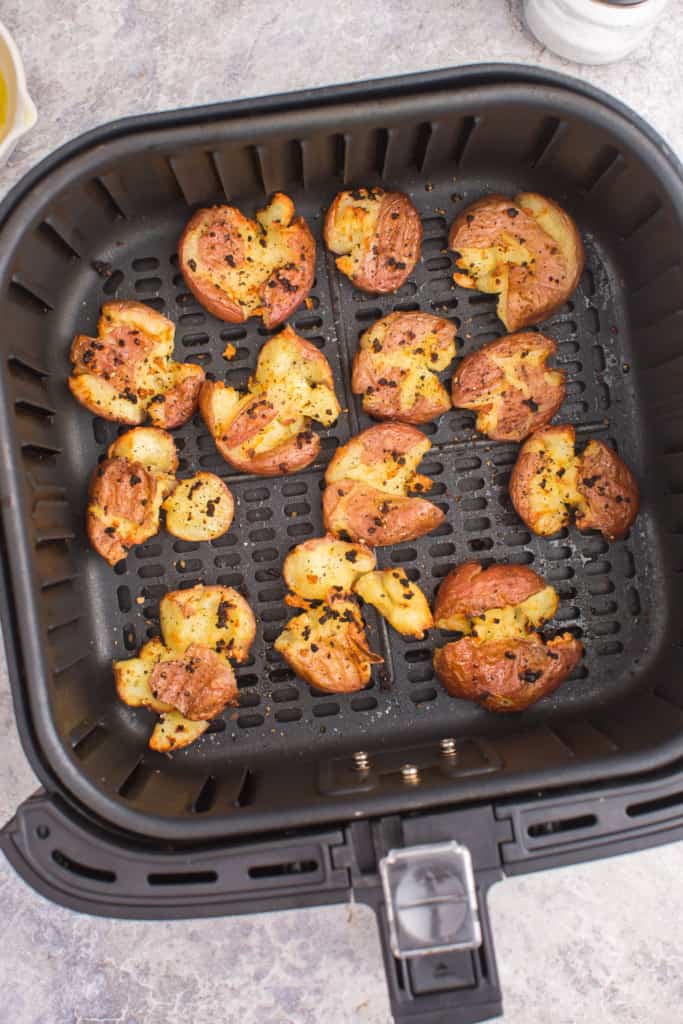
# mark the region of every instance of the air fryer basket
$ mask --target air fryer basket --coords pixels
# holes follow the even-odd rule
[[[54,156],[7,200],[0,238],[0,303],[3,327],[0,426],[3,534],[7,596],[5,628],[24,740],[47,787],[82,805],[105,822],[144,836],[190,841],[461,801],[633,774],[672,761],[683,753],[680,624],[683,509],[683,203],[677,170],[661,145],[621,109],[553,77],[497,68],[428,79],[135,119],[90,134]],[[432,674],[431,651],[440,637],[408,642],[368,614],[371,642],[386,659],[366,691],[349,695],[314,695],[276,655],[271,644],[287,615],[279,566],[291,545],[321,533],[320,489],[325,461],[336,446],[369,423],[349,388],[349,366],[360,331],[392,309],[432,310],[455,320],[461,356],[501,333],[493,298],[453,287],[446,229],[456,213],[483,193],[534,189],[552,195],[575,216],[586,242],[587,267],[576,295],[541,328],[559,342],[558,362],[568,373],[568,395],[560,417],[576,425],[579,438],[601,436],[626,456],[642,484],[643,510],[627,540],[614,544],[570,528],[552,540],[530,536],[511,509],[506,486],[517,448],[474,436],[472,415],[456,409],[425,429],[434,445],[422,468],[434,479],[433,499],[447,512],[445,524],[426,538],[379,552],[381,566],[399,564],[431,594],[450,568],[468,558],[528,563],[557,587],[562,599],[556,624],[583,638],[587,655],[575,675],[555,695],[521,715],[496,716],[445,694]],[[236,498],[236,521],[227,536],[209,544],[185,544],[162,532],[113,571],[88,548],[82,525],[88,475],[119,429],[76,406],[66,387],[68,345],[75,331],[93,332],[101,303],[111,297],[136,298],[161,310],[177,323],[176,353],[235,385],[245,382],[266,332],[256,324],[224,325],[199,308],[178,274],[175,247],[183,225],[197,206],[229,199],[251,214],[275,188],[289,192],[319,240],[313,303],[291,317],[294,328],[321,348],[332,364],[345,413],[323,436],[323,458],[307,472],[270,481],[233,473],[219,456],[200,418],[175,433],[183,471],[209,468],[227,480]],[[260,622],[253,657],[238,673],[241,703],[196,744],[167,758],[146,749],[153,716],[121,705],[112,688],[111,659],[125,657],[158,630],[159,599],[166,590],[198,582],[234,585],[250,600]],[[339,276],[321,242],[322,214],[340,186],[376,184],[403,189],[414,198],[425,227],[423,261],[396,295],[368,298]],[[419,767],[419,785],[407,786],[400,770],[407,761]],[[455,739],[458,758],[441,758],[439,741]],[[356,771],[358,750],[368,754],[369,772]],[[232,363],[221,358],[227,340],[238,348]]]

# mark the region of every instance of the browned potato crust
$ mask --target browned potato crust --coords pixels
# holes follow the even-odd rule
[[[332,693],[352,692],[363,688],[369,682],[372,663],[381,663],[383,659],[370,650],[356,600],[349,595],[330,594],[326,604],[310,609],[290,620],[275,642],[275,647],[300,677],[317,689]]]
[[[451,409],[449,396],[436,374],[447,367],[455,355],[455,325],[449,321],[423,312],[397,312],[380,319],[362,335],[353,366],[352,387],[354,393],[363,395],[363,409],[376,419],[388,419],[409,423],[424,423]]]
[[[505,336],[466,356],[459,364],[452,381],[452,400],[454,406],[474,410],[477,414],[476,428],[494,440],[509,441],[520,441],[550,421],[560,407],[565,395],[565,375],[563,371],[547,368],[546,359],[558,350],[555,341],[536,331]]]
[[[520,604],[545,588],[545,582],[537,573],[523,565],[494,564],[485,569],[476,560],[462,564],[450,572],[439,587],[434,604],[434,616],[436,624],[441,628],[455,628],[448,622],[455,617],[472,617],[493,608]]]
[[[188,288],[206,309],[221,320],[238,323],[260,315],[265,326],[271,328],[280,324],[300,305],[312,287],[315,271],[315,241],[303,217],[294,217],[294,205],[290,197],[276,192],[267,206],[257,212],[255,221],[248,218],[233,206],[217,206],[197,211],[186,226],[179,244],[179,265]]]
[[[150,473],[141,463],[117,457],[107,459],[98,465],[91,478],[86,516],[86,529],[91,546],[112,566],[126,556],[131,547],[142,543],[157,533],[159,528],[159,513],[162,502],[175,486],[175,479],[171,475]]]
[[[582,658],[582,644],[568,632],[545,643],[538,634],[533,633],[525,639],[501,640],[480,643],[468,636],[435,651],[434,662],[436,673],[448,692],[453,696],[478,702],[492,712],[520,711],[553,692],[568,676]]]
[[[225,659],[229,658],[240,663],[246,660],[255,637],[256,627],[253,613],[247,601],[233,588],[217,585],[209,586],[199,584],[191,588],[166,593],[160,603],[160,624],[164,641],[169,648],[183,652],[194,643],[199,643],[211,649]]]
[[[497,313],[509,332],[542,321],[566,301],[577,287],[584,265],[584,252],[579,232],[569,215],[555,202],[536,193],[519,193],[513,200],[501,195],[486,196],[465,209],[456,219],[450,229],[449,248],[457,252],[455,282],[461,286],[499,295]]]
[[[435,652],[434,664],[437,674],[451,695],[477,701],[492,711],[522,710],[557,688],[577,664],[582,654],[582,645],[568,633],[546,643],[536,630],[555,614],[559,602],[558,593],[528,567],[516,565],[493,565],[484,570],[477,562],[467,562],[450,572],[439,589],[434,608],[434,620],[438,628],[461,632],[466,635]]]
[[[422,236],[422,227],[418,212],[407,195],[399,192],[385,192],[379,188],[340,191],[332,203],[325,218],[324,237],[328,249],[338,255],[336,266],[361,290],[375,294],[394,292],[407,280],[420,256]]]
[[[510,494],[514,507],[527,526],[539,535],[548,536],[569,524],[571,512],[575,513],[579,530],[599,529],[609,541],[619,539],[625,535],[636,517],[639,507],[638,485],[630,470],[615,452],[601,441],[591,440],[581,456],[575,453],[575,431],[571,425],[558,425],[537,431],[522,446],[510,480]]]
[[[443,511],[425,499],[407,496],[409,491],[427,490],[432,481],[416,473],[417,465],[431,446],[428,439],[414,427],[398,423],[384,423],[366,430],[338,449],[328,466],[325,476],[327,486],[323,496],[323,518],[326,530],[345,539],[360,541],[371,546],[392,544],[418,537],[436,528],[445,518]]]
[[[196,721],[209,720],[219,714],[227,704],[236,703],[237,687],[232,666],[213,651],[201,644],[191,644],[186,651],[171,660],[157,662],[150,675],[149,685],[154,698],[170,705],[181,712],[188,719]]]
[[[200,394],[200,411],[224,459],[236,468],[245,472],[271,476],[295,472],[311,464],[320,450],[320,438],[309,428],[312,419],[326,426],[333,424],[340,412],[329,362],[314,345],[300,337],[288,326],[276,336],[265,343],[259,354],[255,374],[245,395],[217,381],[206,381]]]
[[[171,429],[187,422],[195,411],[205,372],[198,365],[175,362],[172,358],[175,328],[173,323],[151,308],[136,302],[111,302],[103,305],[96,338],[80,335],[76,336],[71,347],[72,374],[67,382],[76,399],[93,413],[107,419],[130,424],[140,424],[148,417],[158,427]]]

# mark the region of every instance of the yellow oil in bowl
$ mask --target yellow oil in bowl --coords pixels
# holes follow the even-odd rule
[[[5,80],[0,72],[0,138],[4,135],[8,127],[7,118],[8,120],[8,93]]]

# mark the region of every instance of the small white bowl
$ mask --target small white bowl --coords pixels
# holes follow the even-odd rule
[[[0,126],[0,166],[6,163],[20,138],[34,125],[37,119],[36,108],[27,91],[23,63],[17,47],[11,35],[0,21],[0,74],[4,80],[7,96],[6,118]]]

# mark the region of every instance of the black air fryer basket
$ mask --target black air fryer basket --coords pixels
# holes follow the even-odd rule
[[[361,899],[377,910],[394,1015],[401,1020],[475,1022],[500,1012],[500,997],[486,914],[486,889],[504,876],[666,841],[683,833],[683,680],[681,648],[683,496],[683,188],[680,166],[662,141],[628,109],[582,83],[522,67],[483,66],[131,119],[83,135],[40,164],[4,201],[0,226],[2,622],[22,744],[45,789],[21,807],[1,836],[6,855],[29,884],[57,902],[94,914],[155,918],[226,914]],[[322,532],[320,487],[325,463],[334,449],[369,423],[349,388],[349,367],[360,331],[390,310],[433,310],[457,323],[460,356],[501,334],[494,297],[454,288],[446,231],[456,213],[483,193],[536,190],[556,198],[577,220],[586,245],[587,267],[573,299],[541,326],[556,342],[569,385],[561,419],[612,444],[632,464],[642,488],[642,511],[626,540],[612,544],[572,528],[550,539],[531,536],[511,508],[506,486],[517,447],[474,436],[472,414],[456,409],[424,428],[433,444],[424,467],[447,520],[428,537],[378,552],[382,566],[399,565],[431,595],[449,569],[468,558],[532,565],[562,596],[556,622],[584,640],[586,658],[563,688],[525,713],[496,716],[445,694],[433,675],[431,652],[439,637],[406,641],[369,614],[370,641],[386,660],[366,691],[341,695],[317,694],[295,677],[271,646],[287,615],[280,564],[292,545]],[[321,463],[295,476],[261,480],[229,471],[199,418],[175,433],[183,470],[211,469],[230,483],[237,515],[229,534],[206,545],[181,542],[162,532],[112,571],[86,544],[83,516],[89,472],[119,430],[76,405],[67,390],[68,348],[75,331],[93,332],[101,303],[111,297],[139,298],[177,322],[176,353],[237,386],[245,382],[266,332],[254,321],[236,327],[214,320],[189,295],[177,270],[176,243],[192,209],[228,198],[250,214],[277,188],[289,193],[319,240],[313,303],[290,318],[295,329],[327,354],[346,414],[324,434]],[[121,705],[112,685],[111,660],[129,655],[158,630],[159,599],[165,591],[198,582],[234,585],[250,600],[259,621],[253,657],[238,673],[240,701],[200,742],[167,758],[147,750],[152,714]],[[399,293],[369,298],[340,276],[321,242],[322,214],[342,184],[401,188],[412,196],[424,224],[423,259]],[[238,350],[229,365],[220,356],[228,341]]]

